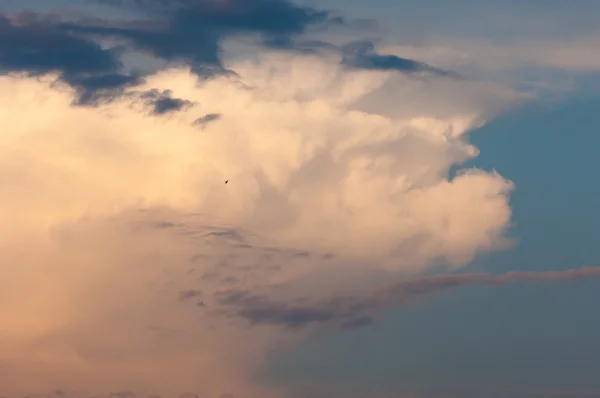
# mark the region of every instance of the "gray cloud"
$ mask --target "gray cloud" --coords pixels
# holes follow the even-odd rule
[[[234,71],[226,70],[221,59],[221,41],[229,37],[258,35],[260,44],[267,48],[308,52],[320,50],[342,52],[342,63],[349,67],[364,69],[393,70],[404,72],[426,71],[439,75],[448,75],[448,73],[419,62],[391,55],[376,54],[372,41],[356,42],[340,47],[321,40],[307,40],[299,38],[313,26],[325,27],[347,25],[346,21],[330,12],[293,4],[287,0],[230,0],[223,2],[208,0],[96,0],[102,3],[134,11],[140,19],[127,21],[92,19],[66,21],[59,16],[25,11],[9,17],[0,14],[0,71],[27,73],[33,75],[57,73],[62,81],[75,88],[77,96],[75,103],[79,105],[96,105],[110,101],[121,95],[126,89],[145,82],[145,74],[140,72],[124,72],[121,57],[125,51],[136,50],[149,54],[171,63],[185,63],[198,77],[205,78],[224,74],[235,75]],[[155,93],[154,114],[159,115],[182,109],[190,105],[188,101]],[[97,40],[116,40],[127,44],[106,48]],[[199,126],[215,120],[215,113],[197,120]]]
[[[456,74],[433,67],[424,63],[401,57],[394,55],[383,55],[375,52],[375,44],[370,41],[359,41],[346,44],[341,49],[343,55],[342,64],[353,68],[375,70],[394,70],[408,73],[421,72],[426,72],[441,76],[450,76],[457,77]]]
[[[121,93],[124,88],[141,83],[144,78],[138,74],[127,75],[120,72],[121,66],[119,50],[115,48],[104,48],[94,41],[84,37],[73,35],[62,29],[56,19],[31,12],[22,12],[11,18],[0,14],[0,72],[9,73],[26,73],[33,76],[51,73],[58,73],[61,80],[71,85],[77,90],[78,98],[76,102],[80,104],[95,104],[103,99],[109,99]]]
[[[419,277],[398,282],[384,289],[365,296],[340,296],[311,303],[293,304],[273,301],[264,296],[253,295],[244,291],[233,291],[220,292],[215,295],[220,305],[236,307],[235,315],[247,320],[252,324],[268,324],[294,328],[300,328],[313,324],[332,324],[343,329],[352,329],[370,325],[375,322],[375,314],[379,311],[391,307],[403,305],[413,300],[440,292],[469,285],[500,285],[522,281],[554,281],[559,282],[584,280],[600,276],[600,267],[581,267],[583,268],[560,271],[526,272],[513,271],[498,275],[479,273],[451,274]]]
[[[270,42],[291,41],[293,36],[304,33],[309,25],[339,22],[327,12],[295,5],[285,0],[231,0],[226,8],[219,2],[200,0],[174,0],[170,1],[150,0],[127,1],[123,0],[100,0],[105,4],[132,9],[140,13],[145,20],[118,22],[98,19],[77,21],[64,21],[59,17],[27,11],[21,12],[10,18],[0,14],[0,72],[22,72],[34,75],[57,73],[61,80],[76,88],[78,97],[75,103],[81,105],[94,105],[114,99],[127,88],[141,84],[145,77],[138,73],[127,74],[122,72],[121,54],[124,47],[103,48],[96,39],[114,39],[125,40],[129,46],[171,62],[183,62],[190,65],[198,76],[204,77],[231,72],[222,67],[220,43],[222,39],[236,35],[258,34],[263,36],[266,46]],[[161,97],[156,100],[155,114],[161,114],[187,106],[185,100]]]
[[[193,124],[199,126],[204,127],[209,123],[218,120],[222,117],[222,115],[217,113],[210,113],[196,119]]]
[[[173,0],[169,1],[151,0],[132,1],[122,0],[99,0],[99,2],[119,7],[124,7],[154,18],[155,23],[148,23],[142,28],[138,25],[117,26],[103,22],[88,25],[76,24],[65,25],[69,30],[108,37],[115,37],[128,40],[133,46],[160,58],[172,61],[182,61],[190,65],[196,74],[203,76],[229,72],[223,67],[220,57],[220,43],[222,39],[234,36],[256,34],[263,37],[264,44],[293,43],[293,38],[306,32],[311,25],[339,24],[343,21],[327,12],[308,7],[297,6],[286,0],[230,0],[226,2],[220,2],[205,0]]]
[[[394,171],[372,170],[365,174],[347,159],[388,159],[365,149],[383,139],[393,143],[409,120],[374,117],[347,110],[344,100],[354,77],[335,65],[335,87],[329,88],[331,63],[312,59],[308,63],[249,66],[249,76],[257,75],[257,90],[248,90],[223,79],[205,87],[187,86],[184,96],[224,112],[232,123],[216,123],[215,145],[189,132],[192,119],[158,123],[131,113],[138,110],[128,106],[110,107],[107,112],[82,113],[64,106],[63,95],[32,79],[4,79],[8,88],[5,103],[18,146],[8,145],[9,175],[31,175],[31,179],[9,178],[9,199],[2,204],[13,217],[7,221],[21,247],[48,247],[48,252],[34,249],[22,254],[11,247],[3,247],[3,256],[15,265],[6,269],[5,288],[8,297],[3,308],[13,320],[7,327],[15,331],[0,344],[20,361],[35,360],[38,350],[48,350],[52,358],[33,369],[17,363],[3,379],[22,392],[35,387],[18,382],[28,377],[46,391],[54,390],[62,372],[86,375],[63,387],[95,390],[136,388],[137,363],[145,373],[140,383],[161,394],[181,380],[183,388],[219,391],[239,380],[237,391],[245,390],[245,366],[270,346],[271,330],[240,330],[226,317],[216,318],[225,309],[261,323],[285,325],[335,324],[347,329],[372,323],[377,306],[362,298],[316,299],[331,294],[331,283],[323,278],[321,258],[329,251],[336,256],[327,266],[335,276],[335,289],[357,284],[370,285],[353,274],[352,259],[381,254],[416,231],[389,229],[374,220],[371,215],[406,224],[398,209],[416,213],[416,225],[425,220],[455,222],[476,238],[455,242],[442,231],[431,238],[436,248],[424,254],[438,258],[492,248],[506,221],[505,180],[484,174],[457,178],[449,189],[443,176],[430,180],[428,193],[400,197],[394,204],[388,186],[402,174],[415,181],[423,163],[430,168],[432,159],[447,158],[446,147],[429,151],[417,150],[418,163],[393,165]],[[327,164],[294,157],[307,145],[317,151],[325,143],[325,151],[340,152],[343,158],[330,179]],[[189,81],[187,70],[160,77],[148,87],[165,90]],[[253,293],[254,297],[228,297],[230,304],[215,304],[213,292],[232,287]],[[304,91],[308,75],[315,75],[315,88],[308,87],[318,112],[304,111],[305,98],[297,101],[295,92]],[[177,302],[178,293],[191,287],[203,289],[202,301]],[[261,76],[276,78],[263,89],[284,94],[282,102],[262,98]],[[448,198],[484,211],[473,213],[442,208]],[[212,362],[222,362],[218,380],[198,380],[195,372],[212,372]],[[39,290],[32,296],[21,288],[42,277],[49,291]],[[332,194],[360,212],[321,204]],[[181,337],[146,329],[151,325],[184,330]],[[36,271],[47,263],[63,264],[54,273],[35,276]],[[278,297],[312,297],[316,304],[278,301]],[[164,206],[168,203],[175,207],[155,215],[137,206]],[[410,201],[443,210],[431,216]],[[359,97],[367,94],[375,82],[368,75]],[[287,71],[300,65],[298,82],[288,78]],[[451,126],[469,116],[460,114],[441,123]],[[282,175],[281,187],[261,176]],[[64,350],[79,354],[82,362],[72,363]],[[287,201],[297,194],[315,201]],[[243,98],[248,99],[247,106],[228,106]],[[355,181],[346,189],[340,189],[340,181]],[[424,107],[423,115],[435,118],[435,112]],[[22,125],[21,118],[31,118],[35,125]],[[368,181],[381,178],[382,183],[372,187]],[[205,303],[206,307],[196,312],[194,303]],[[55,310],[39,320],[39,311]],[[223,185],[224,178],[235,178],[230,186]],[[309,250],[310,258],[293,254]],[[414,264],[414,271],[426,268],[426,264]],[[434,167],[443,171],[452,161]],[[388,240],[374,249],[382,235]],[[289,129],[291,140],[280,135]],[[364,131],[382,131],[376,137]],[[347,139],[358,142],[347,148]],[[224,228],[208,226],[225,222]],[[57,139],[43,140],[48,133]],[[97,76],[87,71],[77,75]]]
[[[159,90],[154,89],[142,94],[141,97],[146,100],[147,104],[153,108],[151,112],[155,115],[161,115],[182,110],[195,104],[191,101],[178,98],[173,98],[170,90],[159,91]]]

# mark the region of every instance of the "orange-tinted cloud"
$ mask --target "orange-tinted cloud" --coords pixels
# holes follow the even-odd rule
[[[157,117],[151,114],[152,105],[134,93],[97,108],[72,107],[73,89],[26,76],[0,77],[0,117],[4,122],[0,141],[0,210],[3,222],[0,237],[0,392],[12,396],[62,390],[86,396],[122,391],[169,396],[187,392],[217,397],[226,392],[236,397],[281,396],[280,391],[253,383],[253,372],[261,366],[265,352],[301,340],[309,330],[283,334],[281,325],[266,321],[248,328],[249,310],[231,317],[231,304],[222,303],[225,292],[240,291],[277,303],[320,302],[345,291],[367,299],[391,278],[421,273],[440,260],[452,269],[461,267],[480,252],[507,247],[504,232],[512,216],[508,200],[513,185],[496,173],[470,169],[449,180],[449,169],[478,154],[463,134],[516,96],[488,85],[432,80],[418,80],[382,72],[348,71],[335,59],[267,54],[254,61],[238,61],[229,65],[241,78],[223,77],[199,84],[189,70],[171,70],[152,76],[141,90],[170,90],[173,97],[191,101],[182,111]],[[221,115],[200,126],[196,121],[206,115]],[[349,319],[357,325],[368,319]],[[446,106],[437,106],[446,94]]]

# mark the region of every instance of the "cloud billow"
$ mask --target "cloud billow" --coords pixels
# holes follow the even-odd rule
[[[511,217],[509,197],[513,184],[494,172],[467,170],[448,180],[448,170],[477,154],[463,134],[494,108],[476,108],[506,100],[492,88],[456,80],[414,79],[405,74],[355,73],[336,60],[303,53],[286,54],[265,51],[253,63],[242,59],[229,64],[244,84],[221,75],[200,84],[188,68],[175,68],[148,76],[134,89],[94,107],[71,107],[75,93],[59,89],[50,79],[19,75],[0,76],[0,102],[5,130],[0,143],[0,171],[4,182],[0,203],[6,228],[0,229],[0,255],[4,263],[0,280],[0,309],[7,332],[0,339],[0,360],[10,360],[10,372],[0,374],[0,382],[11,395],[62,388],[98,396],[108,390],[171,395],[186,391],[217,396],[227,390],[235,396],[278,396],[274,390],[251,383],[249,371],[272,345],[295,343],[316,327],[360,328],[374,323],[380,309],[403,304],[402,297],[415,297],[442,289],[404,286],[395,295],[379,293],[390,279],[426,271],[435,262],[456,270],[481,253],[506,247],[504,234]],[[422,95],[417,114],[407,113],[416,89]],[[391,103],[401,104],[403,113],[378,112]],[[35,281],[39,288],[33,293],[25,288]],[[167,118],[156,119],[157,107]],[[450,105],[439,112],[442,99]],[[24,387],[20,379],[36,381]],[[367,98],[370,109],[359,104]],[[381,87],[396,87],[391,94]]]
[[[0,176],[2,180],[0,246],[0,311],[3,327],[0,342],[0,392],[18,396],[59,388],[88,397],[119,391],[176,396],[185,390],[211,397],[228,391],[236,397],[281,397],[280,392],[254,382],[251,371],[261,364],[266,350],[300,341],[315,327],[361,328],[374,323],[380,310],[405,303],[411,299],[471,283],[495,284],[505,280],[548,279],[551,274],[491,276],[449,275],[431,279],[419,275],[435,264],[453,271],[472,261],[479,254],[507,247],[505,232],[511,221],[510,195],[514,185],[498,173],[468,168],[449,178],[450,172],[478,154],[465,133],[519,97],[493,86],[455,79],[413,79],[410,71],[429,70],[424,65],[377,56],[372,45],[352,50],[344,61],[309,51],[280,52],[303,42],[302,35],[313,25],[335,25],[342,22],[330,14],[282,1],[146,1],[111,1],[118,7],[129,7],[139,19],[131,21],[70,20],[29,13],[0,18],[0,65],[7,74],[0,76],[0,108],[4,128],[0,140]],[[270,42],[251,59],[221,60],[221,40],[248,33]],[[128,50],[143,51],[170,62],[168,69],[144,73],[126,73],[121,56]],[[198,74],[228,69],[237,77],[218,72],[198,85]],[[56,77],[74,88],[70,91],[55,82]],[[96,107],[72,107],[73,102]]]

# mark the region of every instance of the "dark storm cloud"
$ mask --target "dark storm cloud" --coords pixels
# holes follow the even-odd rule
[[[295,40],[289,37],[271,37],[262,41],[262,44],[266,47],[272,49],[293,51],[308,54],[313,54],[320,50],[337,50],[336,46],[328,42],[317,40]]]
[[[517,272],[513,271],[499,275],[481,273],[441,275],[420,277],[401,281],[370,295],[336,297],[311,303],[295,304],[276,302],[264,296],[253,295],[246,291],[232,290],[215,294],[218,304],[235,307],[234,315],[246,319],[252,324],[266,324],[277,325],[289,328],[300,328],[313,324],[330,324],[345,329],[353,329],[370,325],[376,321],[375,314],[380,310],[409,303],[413,300],[440,292],[469,285],[500,285],[524,281],[580,281],[600,277],[600,267],[581,267],[583,268],[561,271],[531,272]]]
[[[193,72],[202,77],[208,77],[218,74],[231,74],[222,66],[220,42],[229,36],[258,34],[266,45],[293,47],[294,37],[305,32],[310,25],[340,23],[340,19],[332,16],[326,11],[321,11],[308,7],[297,6],[286,0],[170,0],[113,0],[100,0],[104,3],[136,10],[143,19],[132,21],[91,20],[66,22],[57,17],[31,12],[22,12],[10,17],[0,14],[0,71],[7,73],[26,73],[30,75],[58,74],[61,80],[74,87],[78,95],[77,103],[90,105],[115,98],[127,88],[143,83],[143,76],[125,74],[121,72],[123,66],[120,59],[123,47],[104,48],[96,40],[116,39],[127,42],[130,49],[146,52],[170,62],[183,63],[191,66]],[[161,97],[156,101],[155,113],[160,114],[185,107],[189,102],[168,97]]]
[[[143,83],[144,79],[141,75],[126,75],[116,73],[112,74],[108,74],[92,76],[81,76],[77,75],[73,76],[63,75],[61,79],[76,89],[77,95],[76,104],[83,105],[97,105],[101,103],[109,102],[122,95],[126,88],[133,87]]]
[[[70,75],[75,75],[83,73],[101,73],[112,72],[118,69],[119,65],[117,54],[108,50],[104,50],[96,42],[71,35],[58,28],[52,20],[46,20],[32,13],[26,12],[18,15],[12,19],[0,14],[0,59],[4,69],[42,74],[51,71],[60,71]]]
[[[310,7],[298,6],[287,0],[97,0],[98,2],[136,10],[143,14],[156,17],[164,17],[183,29],[194,30],[200,33],[211,30],[220,34],[229,34],[253,32],[276,35],[290,35],[304,33],[310,25],[326,23],[342,23],[343,19],[333,16],[329,11],[320,11]]]
[[[184,62],[191,65],[192,71],[201,76],[209,76],[216,73],[226,73],[220,58],[220,43],[223,38],[239,35],[246,36],[256,34],[262,37],[263,44],[272,47],[294,47],[294,37],[305,33],[310,26],[315,25],[342,24],[342,20],[326,11],[320,11],[310,7],[297,6],[286,0],[116,0],[97,0],[105,4],[131,9],[155,19],[155,25],[151,24],[144,28],[109,26],[97,26],[70,25],[70,29],[97,35],[116,37],[127,40],[136,48],[167,60]],[[300,45],[306,47],[317,46],[316,42],[305,42]]]
[[[116,48],[105,49],[93,40],[71,34],[63,30],[55,18],[46,17],[30,12],[22,12],[10,18],[0,14],[0,71],[4,73],[24,73],[35,76],[51,73],[57,73],[60,79],[74,87],[78,94],[77,104],[92,104],[99,101],[101,97],[109,98],[118,94],[123,88],[140,83],[142,77],[124,75],[119,72],[122,65],[119,59],[120,53]]]
[[[54,73],[75,89],[77,96],[75,103],[82,105],[95,105],[118,98],[128,88],[144,83],[144,75],[140,73],[124,73],[121,57],[125,51],[139,51],[158,57],[171,65],[186,64],[198,77],[207,78],[219,75],[235,75],[234,71],[226,70],[221,59],[221,44],[224,39],[232,37],[255,37],[262,46],[274,49],[305,52],[326,51],[343,53],[342,63],[349,67],[365,69],[394,70],[404,72],[427,71],[440,75],[447,73],[421,63],[391,55],[377,55],[372,42],[358,42],[339,47],[323,41],[301,38],[313,27],[327,28],[331,26],[352,26],[328,11],[297,5],[288,0],[95,0],[102,3],[131,10],[137,19],[123,20],[84,19],[67,21],[59,17],[31,12],[22,12],[9,17],[0,14],[0,71],[6,73],[20,72],[35,75]],[[161,115],[190,106],[189,101],[155,93],[154,114]],[[207,119],[198,119],[198,126],[215,119],[215,115],[207,115]],[[120,46],[106,47],[107,41],[118,42]]]
[[[350,43],[342,46],[341,50],[343,55],[342,64],[349,67],[353,68],[371,70],[393,70],[407,73],[422,72],[427,72],[441,76],[453,76],[453,73],[438,69],[424,63],[401,57],[394,55],[383,55],[375,52],[375,44],[370,41],[359,41]]]
[[[153,113],[157,115],[165,114],[166,113],[180,110],[192,104],[190,101],[166,96],[161,96],[153,102],[154,109]]]
[[[153,108],[152,113],[155,115],[161,115],[182,110],[195,104],[191,101],[178,98],[173,98],[170,90],[159,91],[159,90],[154,89],[142,94],[141,97],[146,100],[147,104]]]

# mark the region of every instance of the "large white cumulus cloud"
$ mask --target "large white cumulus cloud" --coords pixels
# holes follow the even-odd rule
[[[509,195],[513,185],[495,172],[466,169],[450,180],[449,170],[478,154],[464,134],[517,97],[494,87],[462,81],[413,77],[380,72],[349,71],[321,57],[265,55],[251,61],[236,61],[229,65],[241,78],[217,78],[200,84],[185,70],[168,70],[149,78],[146,89],[172,90],[172,95],[195,103],[181,112],[159,117],[151,115],[140,96],[131,95],[99,108],[71,107],[71,90],[42,79],[8,76],[0,77],[0,219],[0,384],[7,394],[26,394],[62,388],[95,395],[123,389],[168,394],[187,391],[209,394],[267,394],[250,383],[250,370],[282,334],[274,327],[245,328],[237,319],[225,316],[214,293],[233,288],[286,300],[326,294],[332,285],[318,280],[318,275],[338,275],[338,287],[360,287],[360,270],[417,273],[440,261],[451,267],[463,266],[478,253],[506,245],[503,233],[510,221]],[[221,115],[202,125],[193,122],[204,115]]]

